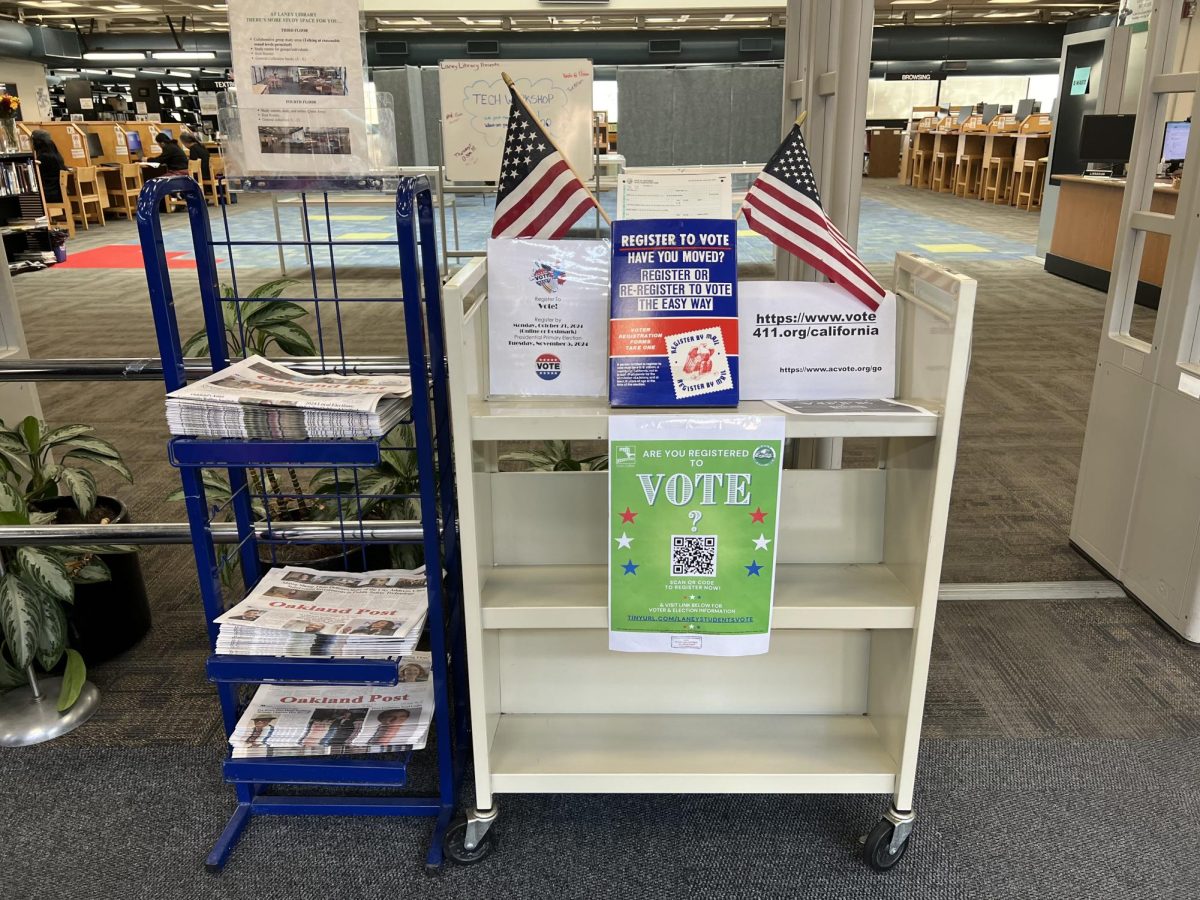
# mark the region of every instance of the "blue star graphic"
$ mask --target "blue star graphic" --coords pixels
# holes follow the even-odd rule
[[[636,570],[639,566],[633,563],[631,559],[627,563],[622,565],[625,574],[629,574],[636,575]]]
[[[756,561],[752,560],[751,564],[743,567],[748,570],[748,576],[759,576],[762,568]]]

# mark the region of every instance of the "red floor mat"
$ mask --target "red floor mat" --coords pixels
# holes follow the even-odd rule
[[[116,244],[70,253],[66,262],[58,264],[55,268],[126,269],[143,269],[143,261],[140,245],[124,245]],[[168,269],[196,269],[196,262],[185,251],[167,251]]]

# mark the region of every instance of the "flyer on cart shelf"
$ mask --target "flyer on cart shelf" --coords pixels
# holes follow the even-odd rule
[[[613,407],[735,407],[738,401],[738,351],[736,223],[731,220],[684,219],[649,219],[614,222],[612,255],[609,395]]]
[[[784,424],[784,416],[711,416],[610,415],[609,532],[609,646],[610,650],[722,656],[756,655],[768,652],[775,576]]]
[[[606,396],[609,257],[608,240],[546,240],[493,238],[488,243],[489,392],[491,396],[529,396],[602,397]]]

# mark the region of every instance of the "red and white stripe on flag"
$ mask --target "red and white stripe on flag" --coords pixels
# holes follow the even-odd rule
[[[508,193],[496,207],[492,237],[554,239],[563,237],[573,224],[595,205],[591,194],[575,175],[560,153],[556,151],[549,155]]]
[[[764,171],[756,179],[745,199],[742,210],[751,228],[823,273],[833,282],[841,286],[872,310],[877,309],[886,292],[861,261],[854,250],[828,218],[819,204],[781,180]]]

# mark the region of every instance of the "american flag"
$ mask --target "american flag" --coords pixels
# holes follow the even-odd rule
[[[795,124],[748,192],[742,210],[751,228],[823,273],[833,282],[840,285],[872,310],[877,309],[886,292],[859,259],[856,253],[823,211],[815,178],[799,125]]]
[[[592,194],[579,179],[516,92],[510,84],[512,98],[499,181],[492,237],[555,239],[563,237],[577,220],[597,205]]]

